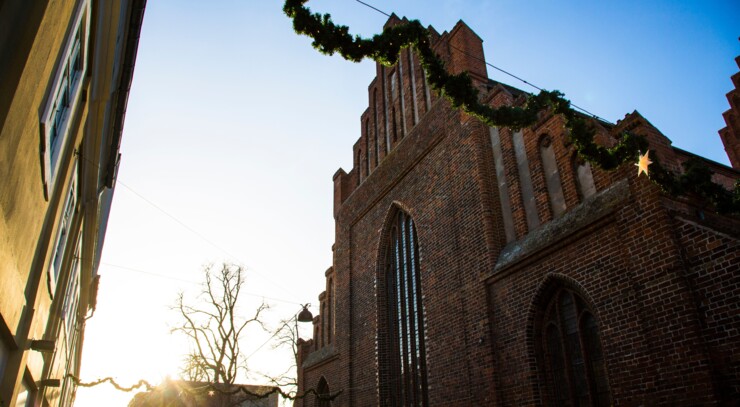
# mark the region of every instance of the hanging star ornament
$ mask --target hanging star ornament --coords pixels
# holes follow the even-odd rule
[[[644,155],[640,153],[638,162],[634,165],[638,167],[638,176],[644,172],[649,178],[648,166],[653,162],[649,159],[648,155],[649,153],[649,149]]]

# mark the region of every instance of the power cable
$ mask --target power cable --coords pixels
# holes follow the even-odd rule
[[[221,247],[197,231],[144,196],[122,181],[120,177],[116,177],[116,183],[120,184],[139,198],[195,235],[213,247],[225,254],[232,259],[242,264],[245,264],[239,258]],[[281,290],[289,293],[296,297],[299,297],[295,293],[283,286],[273,281],[263,274],[249,266],[250,271],[254,273]],[[78,157],[102,170],[102,167],[81,154],[75,153]]]
[[[462,53],[468,57],[479,61],[496,70],[540,91],[543,91],[544,89],[520,77],[494,65],[479,57],[471,54],[451,44],[447,44],[457,51]],[[593,118],[613,125],[614,123],[610,122],[571,102],[571,106],[589,115]],[[371,5],[360,0],[354,0],[357,2],[388,17],[391,17],[391,15]]]
[[[388,17],[392,16],[391,15],[371,5],[360,0],[354,0],[356,1]]]
[[[280,330],[278,329],[262,344],[251,353],[247,356],[244,358],[245,362],[254,355],[266,345],[274,338],[280,333]]]
[[[139,269],[105,262],[101,262],[101,265],[134,272],[158,277],[171,280],[184,282],[195,285],[201,285],[202,283],[194,281],[175,277],[163,274]],[[260,294],[241,291],[240,294],[264,299],[296,305],[303,305],[297,302],[278,298],[265,296]]]
[[[104,262],[99,263],[106,266],[128,271],[149,275],[171,280],[183,282],[195,285],[199,285],[200,283],[190,280],[175,277],[163,274],[147,271],[131,267]]]
[[[225,254],[233,260],[243,264],[245,263],[236,256],[221,247],[182,221],[139,193],[129,186],[117,178],[116,182],[122,185],[138,197],[189,231],[213,247]],[[250,267],[250,271],[261,277],[266,281],[281,289],[281,290],[291,292],[291,294],[296,294],[273,281],[263,274],[256,270]]]

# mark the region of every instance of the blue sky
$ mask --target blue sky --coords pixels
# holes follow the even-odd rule
[[[334,241],[332,176],[338,168],[351,169],[353,145],[360,133],[360,114],[367,108],[367,87],[375,73],[374,62],[352,63],[316,53],[308,38],[296,35],[278,0],[152,0],[148,1],[124,131],[121,168],[102,261],[98,311],[88,323],[82,373],[83,380],[113,375],[126,384],[143,377],[155,382],[176,371],[185,344],[168,332],[177,319],[169,310],[179,290],[194,295],[202,264],[227,260],[245,264],[250,272],[247,289],[252,306],[264,295],[273,306],[267,322],[274,323],[299,311],[299,303],[314,302],[324,286],[323,273],[331,264],[331,246]],[[729,107],[724,95],[733,88],[729,77],[739,70],[733,59],[740,54],[740,3],[733,1],[458,1],[369,1],[381,10],[416,19],[442,32],[462,18],[483,40],[487,61],[546,89],[558,89],[578,105],[612,122],[637,109],[679,147],[725,164],[729,163],[716,131],[725,125],[721,115]],[[335,22],[349,25],[354,33],[370,36],[380,30],[387,17],[351,0],[313,0],[307,4],[312,10],[331,13]],[[77,406],[126,405],[131,396],[102,387],[93,391],[80,389]],[[248,363],[257,370],[278,369],[289,362],[265,345]],[[489,68],[489,77],[528,91],[526,86]],[[269,336],[255,331],[247,347],[258,349]]]

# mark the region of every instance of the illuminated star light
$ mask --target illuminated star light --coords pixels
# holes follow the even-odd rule
[[[638,178],[643,171],[649,178],[648,166],[653,163],[651,162],[648,156],[649,152],[649,150],[644,154],[640,153],[638,162],[634,165],[638,167]]]
[[[211,390],[209,391],[208,392],[208,396],[214,396],[215,394],[216,393],[212,390]]]

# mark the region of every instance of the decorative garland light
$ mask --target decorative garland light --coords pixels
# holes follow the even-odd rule
[[[307,397],[313,395],[320,400],[332,401],[342,394],[341,390],[331,394],[321,394],[312,388],[299,395],[285,392],[279,387],[272,387],[269,391],[263,392],[254,392],[249,390],[243,386],[235,385],[233,390],[224,390],[216,383],[205,383],[194,388],[184,387],[180,389],[193,396],[206,394],[209,396],[213,396],[217,393],[228,396],[233,396],[241,393],[246,396],[258,399],[266,398],[274,394],[278,394],[285,399],[294,400],[299,400]],[[147,381],[142,379],[132,386],[127,387],[119,384],[112,377],[108,377],[91,382],[82,382],[79,378],[72,374],[67,375],[77,386],[87,388],[94,387],[107,382],[119,391],[128,392],[142,388],[149,392],[155,391],[160,387],[151,384]]]
[[[367,39],[349,34],[349,27],[334,25],[329,14],[312,13],[304,4],[309,0],[286,0],[282,11],[293,20],[295,32],[313,38],[312,46],[325,55],[338,53],[345,59],[356,63],[367,57],[389,67],[396,63],[402,48],[411,47],[417,52],[430,86],[448,99],[454,108],[459,108],[492,127],[507,127],[519,129],[533,125],[540,111],[548,109],[564,118],[569,140],[574,146],[578,155],[585,160],[605,170],[612,170],[627,162],[632,162],[648,149],[648,142],[644,137],[624,131],[618,137],[618,142],[614,147],[608,148],[594,143],[595,129],[585,118],[570,107],[570,103],[560,92],[542,90],[538,95],[530,94],[522,107],[502,106],[497,108],[480,103],[477,90],[467,72],[451,75],[446,69],[444,63],[431,48],[428,30],[416,19],[384,29],[382,33]],[[684,173],[679,175],[661,166],[654,152],[650,152],[649,157],[652,162],[650,179],[667,193],[676,196],[692,193],[709,200],[720,213],[740,214],[740,179],[732,192],[710,180],[713,172],[703,163],[696,159],[691,159],[684,163]]]
[[[652,162],[649,158],[649,151],[644,154],[643,155],[640,151],[639,156],[638,163],[634,164],[638,167],[638,178],[643,172],[649,179],[649,165],[653,163]]]

